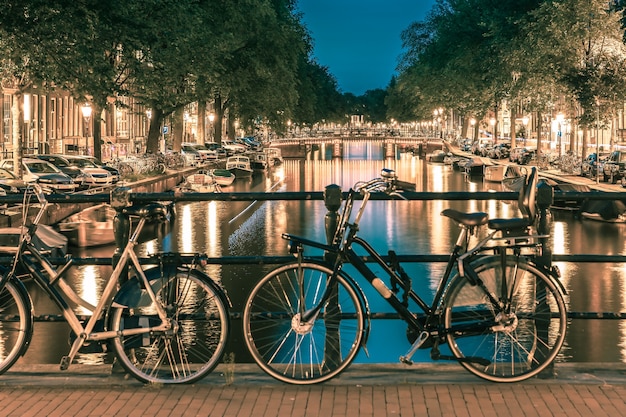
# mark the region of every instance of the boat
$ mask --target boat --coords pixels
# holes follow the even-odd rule
[[[230,171],[226,169],[215,169],[209,172],[212,176],[214,181],[220,186],[228,186],[232,184],[236,178],[235,174]]]
[[[68,217],[64,220],[58,223],[57,227],[60,233],[66,238],[70,245],[77,247],[94,247],[115,244],[114,223],[114,219],[117,213],[109,204],[103,203],[88,208]],[[175,205],[173,203],[165,204],[168,212],[166,221],[151,221],[146,224],[139,237],[138,242],[146,242],[155,238],[166,234],[169,230],[170,224],[169,220],[174,216]],[[131,218],[131,230],[136,224],[137,218]]]
[[[469,159],[465,165],[465,173],[470,176],[483,176],[485,173],[485,167],[486,165],[482,158],[478,157],[474,157]]]
[[[69,217],[58,224],[59,231],[66,237],[71,245],[78,247],[89,247],[107,245],[114,243],[115,239],[114,235],[113,222],[116,212],[109,204],[100,204],[84,210]]]
[[[268,169],[269,163],[268,165],[267,155],[263,152],[253,152],[248,154],[250,158],[250,163],[253,170],[263,172]]]
[[[282,154],[280,148],[268,147],[263,150],[264,153],[265,151],[267,161],[270,166],[274,166],[282,164],[283,162]]]
[[[206,171],[202,170],[185,178],[185,180],[182,185],[182,188],[194,192],[221,192],[219,187],[212,174]]]
[[[501,182],[505,178],[506,172],[508,168],[506,165],[488,165],[490,166],[485,166],[484,171],[484,177],[486,181],[493,182]]]
[[[513,165],[499,164],[494,165],[486,165],[485,170],[484,177],[486,181],[495,182],[499,182],[503,183],[525,175],[518,166]]]
[[[43,224],[39,224],[32,239],[36,247],[44,254],[54,258],[63,258],[68,252],[68,239],[50,226]],[[22,233],[24,233],[23,226],[18,227],[12,227],[0,228],[0,253],[15,254],[19,245]]]
[[[427,160],[430,162],[441,163],[443,163],[447,153],[441,150],[440,151],[436,151],[432,153],[427,156]]]
[[[226,162],[226,169],[235,175],[236,179],[246,178],[250,178],[252,176],[253,170],[251,166],[250,159],[249,157],[242,155],[235,155],[228,158]]]
[[[626,205],[624,201],[620,200],[591,200],[583,203],[580,210],[580,216],[585,219],[605,222],[610,223],[626,223]]]

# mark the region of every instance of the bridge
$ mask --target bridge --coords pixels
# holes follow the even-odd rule
[[[311,151],[316,146],[324,146],[332,148],[332,154],[333,158],[340,158],[344,156],[344,150],[353,145],[365,143],[376,144],[384,144],[385,154],[391,157],[395,156],[395,152],[398,147],[405,147],[416,149],[421,146],[423,152],[431,152],[437,150],[441,150],[444,142],[438,138],[422,136],[397,136],[348,133],[344,135],[331,135],[296,137],[289,137],[272,140],[269,146],[276,147],[280,147],[282,152],[282,156],[289,158],[305,157],[307,152]]]

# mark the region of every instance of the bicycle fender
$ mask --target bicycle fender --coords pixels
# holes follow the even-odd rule
[[[548,276],[552,278],[555,283],[557,287],[562,293],[563,295],[567,295],[567,291],[564,285],[560,279],[561,276],[559,268],[555,265],[550,268],[542,264],[539,264],[533,261],[529,260],[528,259],[528,263],[531,263],[535,267],[543,272]]]
[[[226,306],[232,307],[232,303],[224,290],[213,281],[209,276],[202,272],[197,270],[178,267],[174,265],[168,265],[161,267],[157,267],[146,270],[144,272],[149,282],[153,292],[158,293],[163,286],[164,280],[159,279],[164,275],[169,276],[182,272],[199,278],[209,285],[222,300]],[[112,303],[113,307],[128,308],[134,308],[147,307],[153,302],[139,277],[134,276],[124,283],[114,297]]]

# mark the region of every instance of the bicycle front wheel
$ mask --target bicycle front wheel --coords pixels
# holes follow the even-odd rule
[[[567,324],[567,314],[562,292],[554,281],[533,265],[510,256],[504,263],[498,256],[479,260],[473,267],[480,281],[479,285],[473,285],[468,279],[458,276],[452,281],[444,303],[444,319],[448,343],[453,354],[467,370],[480,377],[493,382],[517,382],[533,377],[550,365],[559,352],[564,342]]]
[[[358,352],[364,333],[364,314],[360,294],[353,284],[341,275],[334,281],[331,296],[321,307],[320,311],[306,322],[302,320],[301,312],[310,310],[318,306],[329,284],[332,270],[320,264],[309,262],[284,265],[266,275],[253,289],[246,303],[243,317],[244,335],[248,349],[259,366],[271,376],[281,381],[294,384],[311,384],[326,381],[337,375],[350,364]]]
[[[32,336],[33,326],[32,304],[28,295],[22,284],[18,281],[9,280],[0,292],[0,343],[3,349],[0,349],[0,374],[6,372],[25,352]]]
[[[168,384],[189,383],[197,381],[214,369],[223,355],[230,329],[228,308],[221,290],[206,276],[193,270],[177,270],[150,281],[158,301],[171,321],[171,329],[163,332],[154,331],[112,338],[112,345],[122,366],[131,374],[143,382]],[[145,293],[137,305],[131,308],[121,307],[113,307],[111,312],[110,329],[114,331],[122,331],[155,326],[160,324],[154,301]]]

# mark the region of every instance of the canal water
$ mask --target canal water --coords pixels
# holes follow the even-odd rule
[[[177,203],[175,218],[169,233],[139,246],[139,252],[144,255],[161,251],[173,251],[185,253],[204,252],[211,256],[270,256],[287,254],[287,245],[280,235],[286,232],[321,241],[325,240],[324,217],[327,211],[322,201],[287,201],[229,202],[212,202]],[[363,142],[344,146],[341,158],[333,158],[333,148],[322,145],[310,150],[305,159],[290,159],[268,172],[246,180],[238,179],[223,191],[244,192],[323,191],[328,184],[336,184],[346,191],[359,180],[367,180],[378,176],[382,168],[394,168],[401,180],[415,184],[417,191],[505,191],[500,184],[467,177],[442,164],[428,163],[397,147],[391,153],[380,144]],[[448,207],[469,211],[487,211],[491,217],[516,217],[517,206],[509,202],[483,201],[403,201],[371,201],[361,223],[360,234],[384,255],[391,248],[399,254],[447,254],[456,239],[457,228],[439,213]],[[559,263],[563,283],[568,292],[567,301],[571,312],[626,312],[626,268],[620,264],[584,263],[579,264]],[[570,321],[566,343],[558,360],[572,362],[626,362],[626,322],[619,320],[578,320]],[[626,225],[605,223],[576,219],[571,214],[555,212],[553,216],[552,237],[554,254],[571,254],[586,253],[623,255],[626,251],[624,240]],[[374,320],[367,348],[369,356],[362,352],[356,362],[394,363],[411,347],[405,336],[406,329],[403,323],[395,320]],[[241,265],[208,265],[206,272],[223,285],[232,300],[234,312],[240,312],[244,301],[254,283],[273,266]],[[65,323],[37,322],[31,348],[21,361],[27,363],[58,363],[62,355],[67,354],[69,329]],[[110,268],[105,266],[82,266],[76,268],[70,279],[80,295],[95,303]],[[436,288],[445,265],[416,263],[405,265],[420,296],[429,300]],[[235,318],[228,352],[234,352],[236,362],[250,362],[241,334],[241,322]],[[59,313],[45,296],[32,289],[36,315]],[[376,292],[368,291],[366,282],[361,281],[373,312],[391,312]],[[76,256],[109,257],[115,248],[103,247],[86,250],[72,249]],[[78,361],[84,363],[99,363],[111,361],[107,354],[79,354]],[[427,351],[419,351],[414,360],[424,362],[430,361]]]

